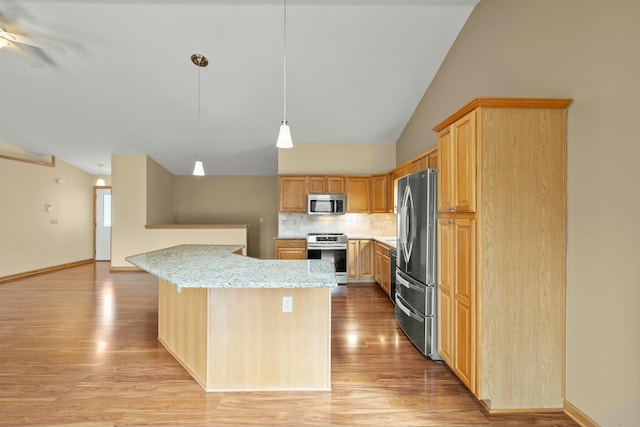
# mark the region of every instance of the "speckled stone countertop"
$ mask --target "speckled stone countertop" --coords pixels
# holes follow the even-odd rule
[[[326,260],[261,260],[231,253],[244,247],[240,245],[180,245],[124,258],[130,263],[178,287],[199,288],[329,288],[338,287],[331,263]]]

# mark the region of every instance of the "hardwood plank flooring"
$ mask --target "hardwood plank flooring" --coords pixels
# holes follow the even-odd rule
[[[98,263],[12,281],[0,285],[0,426],[89,426],[179,425],[183,426],[240,425],[338,426],[342,425],[411,426],[577,426],[570,418],[561,413],[533,413],[509,415],[489,415],[444,364],[429,361],[419,354],[396,325],[391,302],[376,284],[359,284],[338,287],[332,294],[332,392],[205,393],[200,387],[157,341],[157,280],[147,273],[109,272],[109,263]]]

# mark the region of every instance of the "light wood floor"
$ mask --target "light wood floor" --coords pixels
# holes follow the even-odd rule
[[[489,416],[446,367],[422,357],[396,326],[390,299],[374,284],[340,286],[332,294],[332,392],[205,393],[157,341],[157,284],[155,278],[145,273],[109,273],[107,263],[97,263],[0,284],[0,425],[130,426],[135,425],[292,425],[489,426],[577,426],[562,413],[547,413]]]

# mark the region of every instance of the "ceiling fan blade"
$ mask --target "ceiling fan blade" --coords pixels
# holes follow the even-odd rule
[[[7,44],[4,48],[16,54],[29,64],[35,67],[40,68],[44,67],[44,63],[39,59],[35,56],[19,47],[19,46],[14,44],[9,40]]]
[[[43,49],[54,50],[60,53],[65,53],[65,50],[62,44],[52,41],[44,39],[25,36],[4,31],[0,32],[0,36],[11,42],[15,42],[25,44]]]

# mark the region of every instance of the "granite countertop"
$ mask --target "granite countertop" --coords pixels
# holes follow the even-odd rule
[[[244,247],[240,245],[180,245],[124,258],[134,265],[178,287],[193,288],[331,288],[338,287],[332,265],[328,260],[263,260],[231,253]]]
[[[379,236],[375,236],[371,238],[375,240],[376,240],[390,247],[395,248],[396,248],[397,244],[397,238],[395,237]]]

